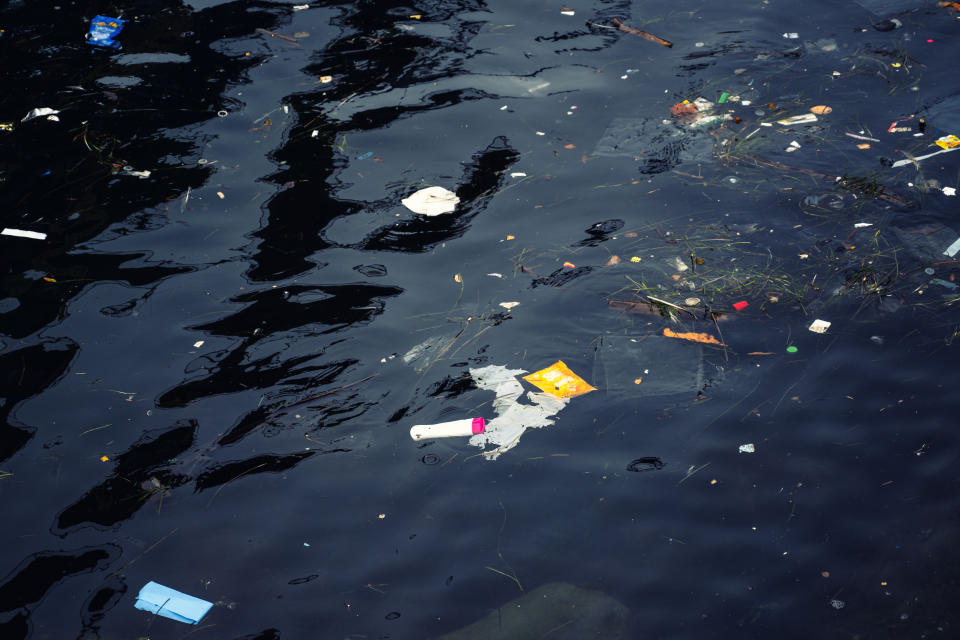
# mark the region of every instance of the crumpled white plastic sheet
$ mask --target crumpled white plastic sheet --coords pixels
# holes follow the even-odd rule
[[[516,446],[525,429],[546,427],[554,424],[554,416],[569,403],[570,398],[561,398],[542,392],[526,392],[517,377],[528,372],[521,369],[509,369],[500,365],[490,365],[482,368],[470,370],[470,374],[480,389],[495,391],[496,396],[492,405],[498,416],[486,422],[485,431],[470,438],[469,443],[480,448],[492,445],[493,449],[483,451],[483,455],[490,460],[496,460],[501,454]],[[518,402],[525,393],[532,404]]]

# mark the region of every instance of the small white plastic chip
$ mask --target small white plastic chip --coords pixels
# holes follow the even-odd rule
[[[809,330],[816,333],[825,334],[832,323],[831,322],[819,319],[817,319],[810,325]]]

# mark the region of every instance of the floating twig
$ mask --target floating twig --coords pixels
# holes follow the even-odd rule
[[[256,31],[260,33],[285,40],[293,43],[297,43],[298,41],[296,38],[277,33],[261,28],[256,28]]]
[[[661,45],[670,48],[672,47],[672,42],[666,40],[645,31],[626,26],[619,19],[614,18],[611,23],[621,31],[644,38]]]

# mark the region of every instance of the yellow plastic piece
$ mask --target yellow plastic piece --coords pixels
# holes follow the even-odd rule
[[[950,135],[938,139],[934,142],[936,144],[944,149],[948,149],[960,146],[960,139],[955,135]]]
[[[569,398],[581,395],[597,389],[590,385],[571,370],[567,366],[563,361],[558,361],[551,366],[528,375],[523,378],[543,391],[560,398]]]

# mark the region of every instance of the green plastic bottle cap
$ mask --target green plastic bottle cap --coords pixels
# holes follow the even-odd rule
[[[791,345],[786,348],[787,353],[796,353],[799,349],[795,346]]]

